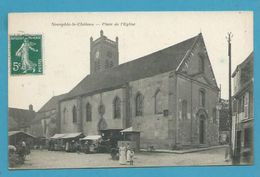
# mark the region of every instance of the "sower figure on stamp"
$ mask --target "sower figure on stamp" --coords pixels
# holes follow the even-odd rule
[[[31,50],[35,52],[38,52],[38,50],[33,48],[34,43],[30,42],[29,41],[27,37],[26,39],[25,37],[24,42],[18,50],[17,49],[16,56],[21,57],[21,62],[22,64],[21,69],[24,70],[24,74],[25,73],[30,70],[32,70],[32,72],[35,72],[35,67],[38,66],[29,59],[29,50]]]

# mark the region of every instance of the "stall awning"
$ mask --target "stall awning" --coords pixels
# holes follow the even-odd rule
[[[67,133],[69,134],[64,134],[66,135],[61,138],[65,139],[73,138],[80,137],[85,137],[83,133]]]
[[[130,127],[125,129],[119,132],[124,133],[132,133],[136,132],[137,133],[141,131],[134,130],[133,127]]]
[[[49,138],[51,139],[60,139],[66,135],[64,134],[56,134],[53,136]]]
[[[8,134],[9,137],[14,135],[21,134],[25,134],[23,135],[29,136],[33,138],[34,138],[36,137],[28,133],[26,133],[22,131],[9,131]]]
[[[101,135],[89,135],[85,137],[80,140],[97,140],[102,138]]]

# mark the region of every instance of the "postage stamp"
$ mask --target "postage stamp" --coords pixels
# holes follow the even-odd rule
[[[11,75],[16,75],[35,74],[41,74],[43,73],[42,54],[42,35],[11,35],[10,38],[10,71]]]

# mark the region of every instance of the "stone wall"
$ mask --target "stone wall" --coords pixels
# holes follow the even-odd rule
[[[130,85],[130,102],[132,122],[134,129],[140,130],[141,132],[140,136],[141,140],[141,148],[146,148],[149,146],[153,146],[157,148],[164,148],[169,147],[169,141],[168,130],[169,130],[168,126],[169,116],[163,116],[163,112],[159,114],[155,113],[155,95],[158,91],[161,92],[161,96],[160,100],[162,105],[162,110],[169,110],[169,99],[168,101],[169,93],[169,73],[162,74],[147,78],[144,78],[136,81],[130,82],[129,87]],[[135,101],[137,93],[141,93],[143,96],[143,116],[136,116],[136,110]]]
[[[82,96],[77,98],[64,101],[60,102],[61,124],[61,133],[76,132],[82,131],[86,135],[98,135],[98,124],[101,118],[101,116],[98,110],[100,105],[103,104],[105,109],[103,117],[107,125],[107,129],[121,129],[125,128],[124,124],[125,120],[125,115],[123,107],[124,103],[123,90],[124,89],[121,88],[112,90],[108,91],[105,91],[101,93],[97,93],[89,96]],[[114,119],[113,106],[113,101],[116,96],[120,98],[121,102],[120,107],[121,105],[121,118],[117,119]],[[89,102],[91,106],[92,118],[91,122],[86,120],[86,106]],[[78,118],[78,123],[73,123],[72,118],[72,110],[74,105],[77,107],[78,113],[77,112]],[[64,123],[64,111],[65,107],[68,112]]]
[[[207,86],[196,81],[192,80],[182,77],[178,77],[178,104],[177,108],[178,112],[178,138],[177,142],[182,146],[188,146],[186,145],[196,146],[200,146],[199,137],[199,111],[204,112],[206,116],[205,125],[205,144],[206,146],[218,144],[219,136],[219,119],[217,113],[216,121],[213,121],[213,109],[217,109],[216,108],[218,101],[218,93],[216,90],[212,89]],[[199,103],[199,92],[202,87],[205,91],[205,106],[201,107]],[[187,101],[187,118],[185,119],[182,118],[182,111],[181,104],[184,99]]]

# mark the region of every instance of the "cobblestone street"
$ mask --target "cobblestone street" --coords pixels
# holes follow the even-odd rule
[[[55,151],[39,150],[32,150],[30,155],[26,157],[25,164],[15,168],[22,169],[35,169],[58,168],[92,168],[99,167],[97,168],[106,167],[126,167],[159,166],[187,166],[214,165],[230,165],[229,163],[224,161],[225,148],[218,148],[205,151],[196,152],[183,154],[163,153],[145,152],[136,153],[134,160],[134,166],[126,165],[120,165],[118,161],[112,160],[110,154],[97,154],[71,153]]]

